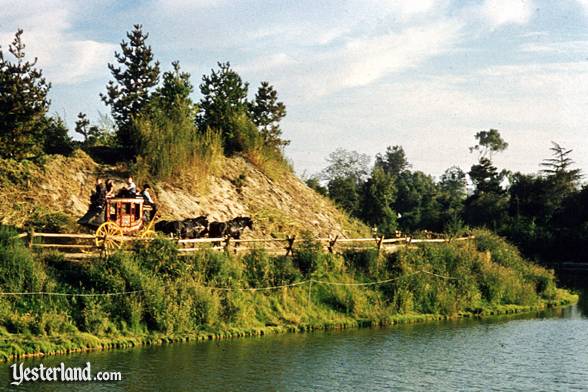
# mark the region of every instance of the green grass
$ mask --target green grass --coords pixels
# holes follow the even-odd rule
[[[524,312],[573,303],[577,297],[556,288],[554,273],[523,260],[515,249],[489,232],[477,232],[477,243],[438,244],[403,250],[395,254],[379,255],[375,250],[349,251],[341,255],[324,254],[318,245],[307,238],[291,258],[270,256],[260,249],[241,256],[203,250],[190,257],[180,257],[174,244],[164,239],[158,239],[129,253],[113,255],[103,260],[81,263],[68,261],[58,254],[34,255],[19,241],[11,240],[11,229],[0,228],[0,292],[111,293],[130,292],[124,295],[86,297],[9,295],[0,297],[0,359],[7,359],[29,355],[116,348],[188,340],[206,339],[335,328],[342,328]],[[252,290],[258,288],[292,285],[271,290]],[[388,281],[377,285],[356,285],[377,281]]]

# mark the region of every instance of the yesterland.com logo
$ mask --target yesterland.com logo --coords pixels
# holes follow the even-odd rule
[[[58,367],[48,367],[42,364],[34,367],[25,367],[23,363],[11,365],[12,373],[12,385],[20,385],[24,382],[79,382],[102,381],[121,381],[122,377],[120,372],[97,372],[95,376],[92,376],[91,363],[87,362],[85,367],[68,367],[62,362]]]

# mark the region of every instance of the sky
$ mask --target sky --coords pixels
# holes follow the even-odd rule
[[[58,113],[72,126],[79,111],[94,119],[110,110],[98,98],[111,76],[107,68],[125,35],[135,23],[142,24],[163,71],[171,69],[171,62],[178,59],[183,69],[191,73],[194,86],[220,61],[228,61],[249,85],[251,97],[262,80],[272,83],[288,110],[282,125],[285,138],[292,141],[285,151],[299,175],[312,175],[326,166],[327,155],[339,147],[372,155],[384,152],[387,146],[402,145],[414,170],[420,170],[438,177],[446,168],[456,165],[467,171],[478,157],[468,152],[477,131],[498,128],[510,147],[493,158],[499,167],[529,173],[538,172],[540,161],[549,157],[552,140],[575,151],[571,154],[578,167],[588,174],[588,0],[461,0],[298,0],[294,1],[164,0],[136,1],[0,0],[0,44],[5,51],[17,28],[23,28],[28,57],[35,57],[51,84],[51,113]],[[193,99],[201,99],[197,90]]]

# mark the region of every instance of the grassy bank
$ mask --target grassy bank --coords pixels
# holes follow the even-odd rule
[[[375,250],[352,251],[337,255],[323,253],[318,245],[309,239],[300,246],[293,257],[270,257],[260,249],[239,257],[210,251],[203,251],[191,257],[179,257],[176,247],[169,241],[158,239],[129,253],[113,255],[106,259],[82,263],[67,261],[57,254],[34,255],[18,241],[12,240],[10,230],[0,228],[0,291],[6,293],[46,292],[65,295],[31,295],[17,294],[0,296],[0,358],[5,360],[21,356],[103,349],[190,340],[400,323],[531,311],[574,302],[578,298],[556,288],[553,273],[522,259],[515,248],[488,232],[479,232],[475,243],[431,245],[380,256]]]

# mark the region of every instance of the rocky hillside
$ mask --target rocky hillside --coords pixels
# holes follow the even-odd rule
[[[350,218],[336,208],[332,202],[317,194],[292,174],[288,173],[272,178],[267,176],[243,158],[224,158],[216,175],[173,183],[161,183],[153,184],[155,196],[164,219],[177,219],[208,214],[210,220],[227,220],[237,216],[251,216],[254,220],[254,233],[245,233],[246,237],[276,237],[308,230],[320,236],[336,234],[346,237],[369,234],[369,230],[362,224]],[[0,222],[22,225],[31,214],[41,214],[49,212],[62,212],[76,219],[86,212],[90,195],[97,177],[113,178],[117,187],[122,187],[124,179],[128,173],[124,167],[98,164],[82,151],[77,151],[70,157],[50,156],[43,167],[29,164],[3,162],[4,167],[0,169]]]

